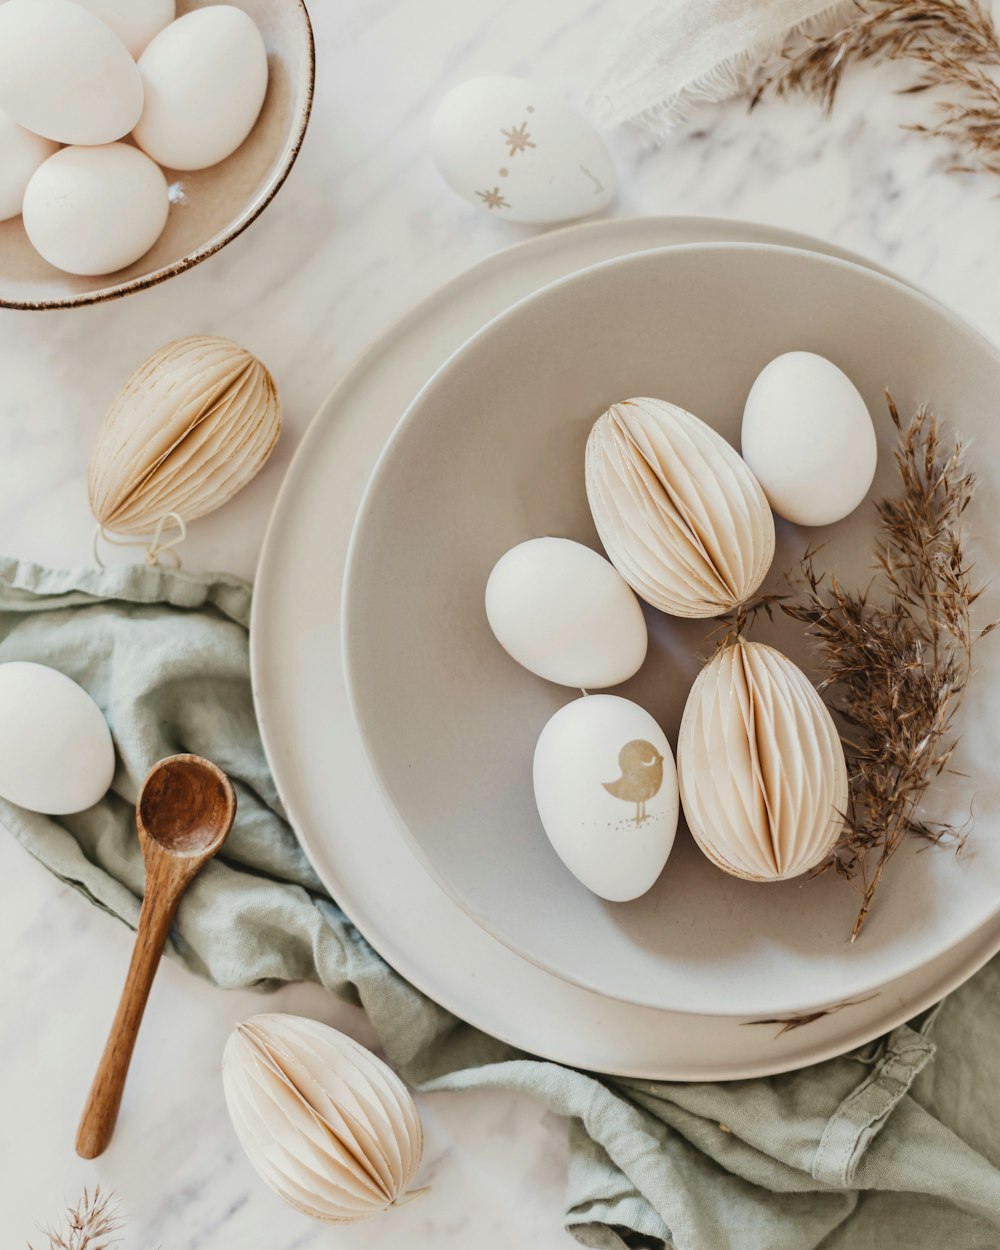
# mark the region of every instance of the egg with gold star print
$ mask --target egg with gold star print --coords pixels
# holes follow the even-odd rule
[[[540,820],[554,850],[572,874],[590,891],[610,901],[625,902],[646,893],[661,875],[673,845],[679,813],[678,783],[672,750],[661,728],[646,710],[632,701],[614,695],[588,695],[564,705],[545,725],[536,744],[533,763],[534,792]]]
[[[453,89],[441,102],[433,119],[431,139],[433,155],[443,177],[461,197],[495,218],[537,224],[570,220],[600,211],[613,199],[618,181],[609,149],[591,123],[550,90],[516,77],[491,76],[470,80]]]

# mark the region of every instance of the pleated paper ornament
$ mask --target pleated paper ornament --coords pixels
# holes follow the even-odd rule
[[[651,398],[636,398],[614,405],[598,419],[589,437],[586,453],[586,490],[596,528],[610,560],[640,597],[668,614],[695,619],[723,615],[749,599],[760,586],[773,560],[775,541],[773,517],[762,488],[738,453],[705,422],[671,403]]]
[[[843,747],[831,716],[814,686],[800,669],[773,647],[741,639],[720,649],[697,678],[686,703],[678,738],[677,765],[682,807],[692,835],[705,854],[728,873],[753,881],[776,881],[797,876],[819,865],[832,849],[842,830],[848,797],[848,777]]]
[[[179,527],[222,506],[255,476],[272,452],[281,428],[281,407],[271,374],[256,357],[223,337],[195,336],[169,343],[151,356],[124,384],[101,425],[89,472],[90,506],[104,533],[130,536],[148,535],[162,527],[168,518]]]
[[[316,1219],[339,1223],[354,1222],[384,1211],[421,1191],[408,1191],[422,1157],[423,1132],[416,1108],[408,1090],[386,1064],[349,1037],[320,1022],[285,1014],[260,1014],[238,1025],[228,1042],[223,1057],[224,1092],[235,1130],[248,1158],[263,1180],[287,1202]]]

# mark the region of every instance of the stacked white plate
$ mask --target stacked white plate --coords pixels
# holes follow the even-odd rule
[[[882,1033],[942,996],[1000,949],[1000,854],[990,851],[987,826],[1000,801],[991,769],[988,698],[1000,671],[979,674],[966,714],[977,784],[978,861],[956,861],[940,850],[901,858],[883,907],[858,945],[846,945],[855,899],[837,878],[777,887],[735,882],[704,862],[684,833],[658,887],[638,904],[608,905],[590,895],[562,870],[531,811],[530,748],[547,715],[569,695],[521,673],[490,639],[481,622],[481,585],[502,545],[547,532],[590,541],[575,441],[607,402],[637,393],[661,394],[696,411],[732,438],[753,366],[794,345],[831,353],[855,377],[876,413],[882,384],[953,410],[963,436],[991,439],[984,413],[1000,379],[998,353],[937,305],[840,250],[787,232],[720,220],[668,218],[600,222],[538,237],[474,267],[405,318],[347,373],[314,420],[283,486],[261,558],[251,638],[255,693],[267,754],[293,824],[331,894],[383,956],[418,987],[470,1022],[523,1048],[574,1066],[663,1079],[719,1080],[786,1070],[844,1051]],[[672,736],[685,690],[676,680],[678,648],[694,674],[701,638],[663,635],[654,635],[654,662],[621,691],[651,707]],[[778,325],[754,293],[774,286],[809,291],[816,273],[830,298]],[[695,291],[692,338],[681,343],[682,323],[658,343],[656,310]],[[624,297],[652,322],[645,344],[593,312]],[[347,673],[340,639],[347,554],[365,483],[403,413],[407,413],[372,482],[354,539],[347,604]],[[527,428],[512,427],[531,395],[540,413],[537,492],[526,488]],[[593,374],[578,379],[567,340],[587,333]],[[738,343],[718,327],[736,297],[747,321]],[[664,693],[656,665],[673,657],[676,690]],[[788,533],[775,568],[789,567],[802,543]],[[481,682],[476,700],[458,697],[471,670]],[[997,484],[986,480],[981,514],[988,515]],[[840,535],[846,549],[866,550],[850,528]],[[877,486],[892,485],[888,455]],[[692,247],[704,243],[750,244],[727,249]],[[478,498],[486,523],[468,512]]]

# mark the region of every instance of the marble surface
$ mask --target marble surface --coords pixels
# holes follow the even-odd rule
[[[256,352],[271,366],[284,398],[288,430],[268,468],[237,501],[194,527],[185,549],[185,565],[251,575],[269,509],[298,437],[339,372],[377,333],[444,279],[529,232],[468,209],[441,184],[425,150],[428,119],[443,89],[468,77],[493,71],[535,76],[578,100],[597,77],[622,22],[622,0],[421,0],[312,0],[320,69],[314,117],[298,166],[265,216],[216,258],[160,287],[103,307],[48,314],[0,312],[0,531],[3,551],[59,565],[89,562],[92,527],[86,500],[86,467],[99,419],[128,371],[165,340],[193,332],[224,333]],[[217,1074],[220,1049],[233,1022],[259,1009],[312,1013],[370,1041],[363,1017],[309,985],[270,996],[220,993],[165,964],[155,988],[113,1146],[96,1164],[77,1160],[72,1148],[76,1122],[126,967],[132,934],[43,871],[10,837],[0,839],[0,957],[4,1004],[0,1020],[0,1213],[5,1246],[43,1245],[37,1226],[56,1219],[65,1201],[97,1181],[118,1191],[129,1218],[125,1250],[290,1250],[321,1245],[504,1248],[518,1244],[548,1250],[573,1244],[561,1228],[565,1165],[563,1125],[528,1101],[498,1094],[436,1095],[420,1099],[429,1137],[425,1174],[433,1192],[389,1220],[341,1230],[313,1224],[279,1202],[255,1179],[230,1131]],[[954,154],[897,126],[919,117],[927,102],[893,94],[907,76],[893,68],[850,74],[833,117],[825,118],[809,102],[765,105],[749,119],[741,103],[704,108],[658,148],[639,135],[612,135],[624,183],[614,213],[699,213],[741,217],[822,235],[893,266],[1000,341],[998,186],[986,178],[945,172]]]

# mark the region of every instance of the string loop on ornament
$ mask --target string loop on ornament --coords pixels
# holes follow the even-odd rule
[[[175,548],[185,539],[187,531],[185,521],[179,513],[171,511],[164,514],[158,522],[150,537],[125,538],[111,533],[101,523],[96,527],[93,540],[93,553],[95,561],[100,568],[106,567],[100,553],[101,540],[112,546],[144,548],[145,553],[145,563],[150,566],[161,566],[161,556],[166,556],[168,565],[178,569],[182,567],[181,557]],[[164,542],[164,533],[170,523],[176,526],[177,533]]]

